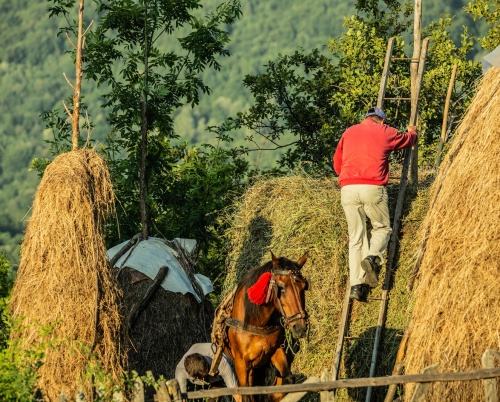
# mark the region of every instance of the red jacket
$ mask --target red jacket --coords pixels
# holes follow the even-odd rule
[[[387,184],[389,176],[389,164],[388,159],[390,152],[413,146],[417,141],[417,132],[413,130],[405,133],[399,133],[398,130],[385,124],[381,125],[367,117],[364,121],[347,129],[342,136],[333,157],[333,166],[335,171],[339,176],[339,183],[341,187],[351,184],[362,184],[383,185]]]

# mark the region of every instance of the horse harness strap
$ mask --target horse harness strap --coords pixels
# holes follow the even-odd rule
[[[268,335],[273,333],[279,331],[282,327],[278,325],[265,327],[259,327],[248,324],[231,317],[226,320],[226,325],[234,328],[241,331],[251,333],[257,335]]]

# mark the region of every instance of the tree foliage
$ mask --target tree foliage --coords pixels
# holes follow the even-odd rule
[[[230,56],[227,47],[229,36],[227,27],[241,16],[240,0],[229,0],[204,14],[200,0],[156,1],[117,1],[95,0],[96,10],[99,17],[96,27],[87,33],[84,55],[84,77],[96,82],[103,92],[104,108],[109,111],[108,120],[110,131],[101,149],[108,159],[118,203],[118,225],[110,223],[108,241],[112,245],[121,238],[129,238],[141,230],[140,191],[139,177],[142,147],[146,145],[146,201],[152,235],[170,238],[179,237],[195,238],[199,243],[203,255],[207,256],[214,239],[213,232],[218,223],[212,211],[224,208],[228,203],[228,197],[240,187],[243,181],[247,165],[242,159],[232,157],[232,153],[213,147],[189,147],[186,142],[175,145],[171,142],[179,138],[173,127],[174,113],[185,104],[196,106],[202,93],[208,94],[210,89],[199,76],[205,69],[220,70],[219,57]],[[46,113],[47,124],[59,137],[53,144],[53,151],[62,151],[69,137],[68,126],[56,112]],[[54,6],[49,9],[51,15],[66,15],[69,21],[75,2],[53,0]],[[164,36],[177,38],[177,44],[171,48],[164,47]],[[60,30],[74,35],[74,24]],[[144,126],[147,133],[147,143],[143,143]]]
[[[384,23],[380,21],[379,1],[358,2],[361,13],[344,20],[345,33],[331,40],[329,47],[332,58],[320,55],[316,50],[308,54],[297,52],[292,56],[279,56],[277,61],[269,62],[265,73],[246,77],[244,83],[254,96],[254,105],[219,126],[210,129],[222,139],[229,139],[234,130],[249,129],[254,133],[247,138],[255,143],[254,134],[267,139],[267,147],[272,149],[289,148],[281,157],[280,163],[282,167],[292,168],[305,161],[310,161],[318,170],[331,165],[331,156],[338,140],[347,127],[360,121],[366,109],[376,104],[388,37],[395,37],[393,57],[404,59],[408,50],[403,36],[410,27],[408,6],[398,6],[398,2],[386,2],[386,17]],[[445,16],[425,27],[424,33],[430,40],[425,73],[419,104],[420,149],[424,162],[432,163],[434,156],[433,149],[441,134],[443,110],[453,64],[458,64],[458,74],[452,99],[451,114],[459,117],[468,105],[473,93],[474,83],[481,73],[479,63],[468,60],[473,46],[473,39],[465,27],[462,33],[462,41],[457,47],[451,38],[450,31],[452,17]],[[410,72],[408,60],[392,61],[386,94],[387,98],[410,98]],[[403,130],[409,122],[410,102],[385,100],[384,107],[390,119],[390,124]],[[250,152],[256,148],[244,147],[241,151]]]
[[[483,19],[489,27],[489,28],[485,36],[479,39],[483,48],[491,50],[500,45],[500,0],[472,0],[465,9],[466,11],[473,16],[474,20]]]

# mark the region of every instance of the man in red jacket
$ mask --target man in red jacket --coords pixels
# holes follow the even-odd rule
[[[378,274],[391,234],[391,230],[386,186],[389,176],[389,156],[391,152],[412,146],[418,141],[416,126],[408,126],[405,134],[385,124],[387,117],[381,108],[370,108],[362,122],[347,129],[341,137],[333,157],[333,166],[338,178],[341,189],[341,201],[347,220],[349,239],[349,262],[351,293],[350,299],[365,301],[370,289],[378,285]],[[368,217],[372,227],[369,241],[366,221]]]

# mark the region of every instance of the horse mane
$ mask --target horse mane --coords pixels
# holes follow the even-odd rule
[[[245,314],[244,323],[249,324],[248,320],[252,317],[255,317],[259,315],[261,309],[263,309],[265,305],[257,305],[249,300],[246,290],[256,282],[263,273],[273,271],[273,262],[270,261],[261,266],[255,267],[250,269],[243,274],[239,280],[237,286],[237,294],[241,288],[244,288],[244,302]],[[285,257],[278,257],[279,265],[278,269],[287,270],[291,270],[297,272],[301,270],[297,263]],[[277,313],[277,318],[280,316]]]

